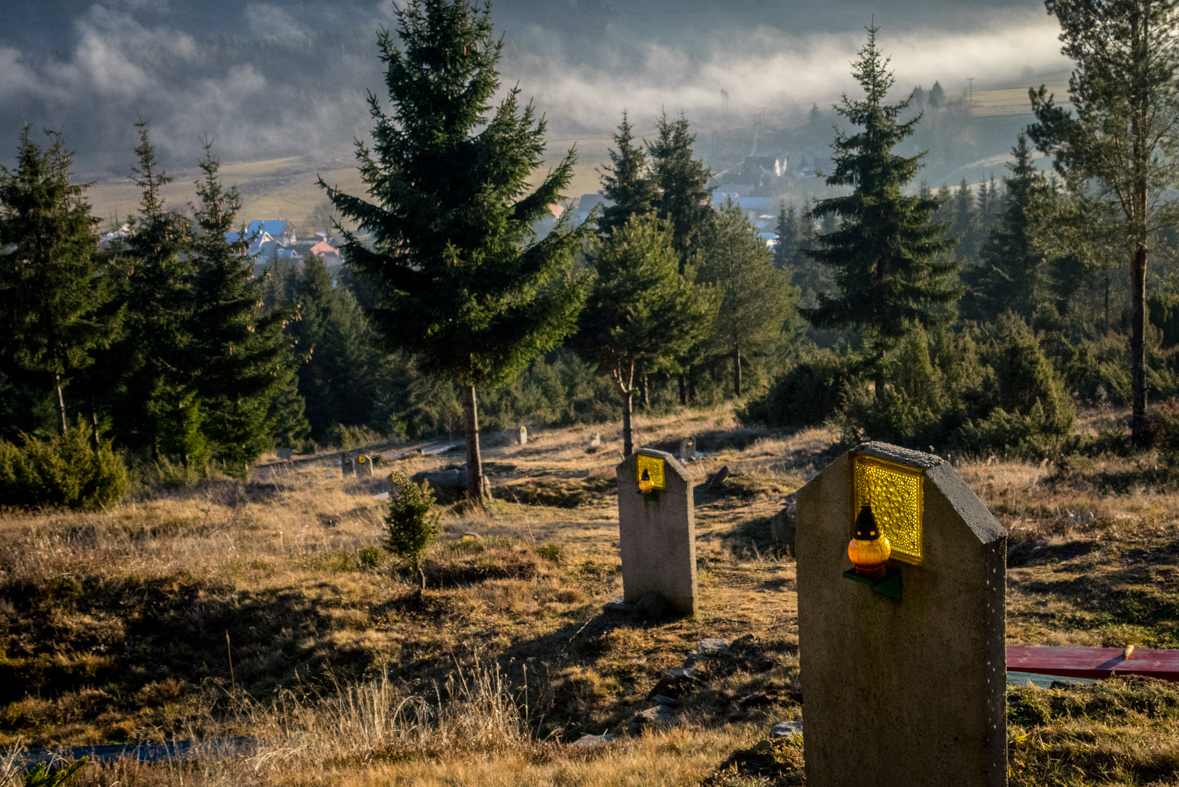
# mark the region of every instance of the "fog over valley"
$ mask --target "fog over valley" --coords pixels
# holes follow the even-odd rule
[[[832,104],[854,86],[848,67],[874,18],[897,76],[894,98],[938,80],[950,101],[975,94],[969,121],[955,130],[945,152],[932,151],[924,175],[935,183],[1002,173],[1002,158],[1027,118],[1026,86],[1046,81],[1060,92],[1069,64],[1059,53],[1058,26],[1038,2],[830,2],[643,0],[627,3],[592,0],[504,0],[493,5],[493,20],[505,43],[500,70],[504,91],[515,84],[547,115],[553,157],[578,140],[583,166],[574,185],[578,190],[593,190],[592,166],[603,161],[607,138],[626,108],[640,134],[649,134],[661,110],[685,113],[697,135],[697,152],[716,173],[735,166],[755,148],[793,154],[791,165],[816,164],[831,139]],[[99,182],[125,176],[133,160],[135,117],[150,118],[153,140],[165,166],[183,172],[196,164],[202,134],[215,138],[216,152],[226,163],[298,158],[284,167],[290,173],[349,168],[353,140],[369,135],[366,90],[383,94],[375,31],[395,27],[391,1],[182,3],[165,0],[102,0],[95,2],[14,0],[0,7],[0,139],[0,161],[11,162],[21,124],[62,130],[77,155],[75,168]],[[824,116],[804,139],[786,131],[803,127],[816,103]],[[928,133],[915,146],[938,147]]]

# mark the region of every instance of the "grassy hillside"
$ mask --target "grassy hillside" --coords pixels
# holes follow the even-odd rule
[[[542,431],[521,446],[490,447],[484,452],[498,501],[487,514],[447,506],[442,537],[427,559],[428,591],[418,599],[414,574],[379,549],[384,479],[341,478],[333,456],[259,468],[247,484],[216,478],[184,491],[151,493],[102,513],[5,513],[0,526],[0,747],[256,735],[257,748],[235,754],[206,750],[201,760],[181,765],[89,766],[83,784],[762,785],[801,784],[801,744],[765,742],[772,723],[806,716],[799,676],[794,560],[771,544],[767,517],[840,450],[823,429],[783,435],[736,426],[728,409],[637,419],[638,443],[670,449],[691,433],[708,457],[694,465],[701,613],[695,620],[646,619],[601,608],[621,593],[614,473],[619,435],[606,431],[603,451],[587,454],[591,427]],[[991,460],[954,461],[957,469],[1011,533],[1007,636],[1010,643],[1179,647],[1179,487],[1161,477],[1151,461],[1110,458],[1065,466]],[[1153,681],[1121,680],[1076,690],[1012,689],[1009,696],[1012,785],[1172,784],[1179,778],[1179,689]],[[729,653],[702,656],[671,728],[653,728],[637,719],[662,672],[680,666],[705,636],[730,639]],[[462,461],[457,453],[396,462],[405,473]],[[612,743],[586,748],[571,745],[580,735],[620,732]],[[703,482],[724,464],[736,472],[719,490],[706,490]],[[1106,414],[1088,422],[1095,429],[1115,422]]]

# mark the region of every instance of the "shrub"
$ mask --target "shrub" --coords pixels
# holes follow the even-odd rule
[[[64,507],[89,510],[101,508],[117,502],[126,493],[129,483],[127,470],[122,460],[113,450],[109,441],[101,441],[97,452],[91,447],[89,433],[80,423],[63,435],[40,440],[23,435],[24,444],[20,447],[0,440],[0,504],[24,507]]]
[[[416,485],[403,475],[394,473],[390,479],[398,493],[390,501],[389,511],[385,518],[386,530],[383,546],[391,553],[416,568],[421,582],[420,592],[425,589],[425,576],[421,565],[426,551],[440,531],[439,515],[434,509],[434,499],[427,482]]]
[[[850,353],[824,349],[810,352],[774,382],[764,395],[750,402],[739,415],[745,423],[760,423],[770,426],[786,426],[797,427],[821,424],[836,414],[842,394],[855,377],[858,359]]]
[[[1149,420],[1149,426],[1157,448],[1159,461],[1171,474],[1179,473],[1179,400],[1172,398],[1151,408]]]
[[[24,787],[63,787],[69,783],[77,772],[83,768],[89,760],[88,756],[78,760],[55,771],[50,771],[45,763],[39,763],[25,774],[24,781]]]
[[[328,429],[325,435],[326,444],[345,450],[353,449],[382,441],[381,435],[363,425],[349,426],[338,424]]]

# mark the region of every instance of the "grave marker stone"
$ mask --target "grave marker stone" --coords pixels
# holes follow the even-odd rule
[[[866,443],[840,457],[798,492],[796,541],[800,658],[805,705],[805,769],[809,787],[839,787],[868,784],[878,787],[999,787],[1006,784],[1005,531],[950,466],[940,458],[879,443]],[[860,548],[873,544],[866,527],[874,521],[892,548],[881,577],[869,578],[871,564]],[[865,574],[857,573],[848,556],[853,529],[865,537],[854,546]],[[866,505],[874,513],[870,520],[860,515]]]
[[[526,426],[519,426],[519,444],[523,446],[527,445],[528,439],[528,431]]]
[[[346,452],[341,452],[340,457],[340,462],[342,470],[342,475],[346,476],[350,474],[354,471],[351,460],[348,456]]]
[[[373,477],[373,467],[371,458],[366,455],[359,455],[355,460],[354,470],[357,476],[369,478]]]
[[[276,450],[276,455],[280,461],[290,462],[294,454],[292,449],[284,447],[278,447]]]
[[[680,614],[691,615],[697,612],[697,581],[692,482],[683,466],[669,453],[641,448],[617,466],[619,501],[620,542],[625,603],[634,604],[650,592],[658,593]]]

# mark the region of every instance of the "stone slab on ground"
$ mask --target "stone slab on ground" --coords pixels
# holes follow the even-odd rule
[[[780,722],[776,724],[771,728],[771,737],[790,739],[803,733],[803,724],[802,720]]]

